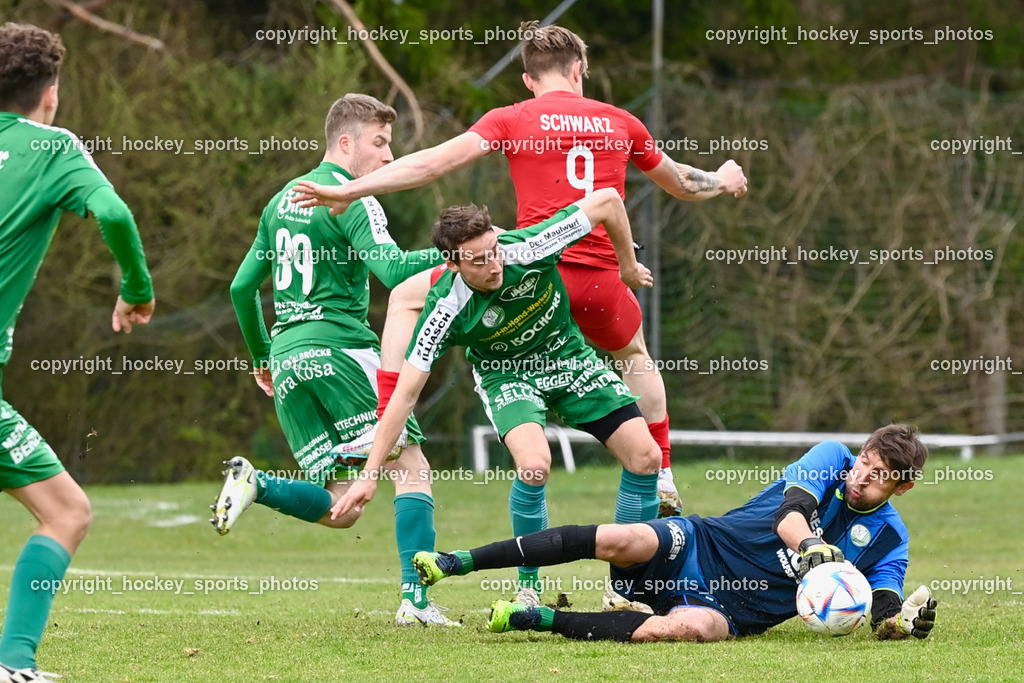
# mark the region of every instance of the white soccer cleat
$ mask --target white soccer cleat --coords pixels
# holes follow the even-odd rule
[[[540,607],[541,605],[540,596],[534,588],[530,587],[520,587],[517,591],[512,601],[513,602],[524,604],[530,607]]]
[[[657,517],[662,518],[682,515],[682,502],[674,482],[670,468],[664,468],[659,471],[657,486],[657,494],[659,502],[659,507]]]
[[[57,674],[28,668],[20,669],[14,669],[0,663],[0,683],[55,683],[61,676]]]
[[[351,441],[336,446],[331,452],[335,459],[345,465],[352,466],[361,465],[368,457],[378,430],[379,422]],[[408,431],[404,427],[398,439],[387,457],[387,461],[397,460],[408,443]]]
[[[616,592],[609,586],[602,597],[602,611],[606,612],[617,611],[632,611],[653,614],[653,610],[649,605],[636,601],[631,601]]]
[[[403,599],[401,604],[395,616],[395,625],[400,626],[420,625],[425,626],[436,625],[454,627],[462,627],[461,623],[449,619],[441,613],[444,609],[430,601],[424,609],[416,608],[409,599]]]
[[[214,515],[210,520],[217,532],[222,535],[227,534],[230,529],[243,511],[251,505],[256,497],[257,489],[255,469],[247,459],[239,456],[223,463],[227,467],[224,472],[225,482],[216,501],[211,507]]]

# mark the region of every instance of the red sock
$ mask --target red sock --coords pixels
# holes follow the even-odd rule
[[[377,409],[378,419],[381,418],[392,396],[396,386],[399,375],[399,372],[387,371],[378,368],[376,375],[378,386],[378,404]]]
[[[669,418],[666,413],[666,417],[660,422],[647,424],[649,431],[663,453],[661,468],[666,468],[670,467],[670,455],[671,447],[669,437]]]

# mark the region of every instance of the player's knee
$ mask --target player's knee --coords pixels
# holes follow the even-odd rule
[[[537,456],[522,458],[517,464],[517,478],[525,483],[536,486],[547,482],[550,472],[550,459]]]
[[[645,444],[644,448],[635,452],[626,464],[626,469],[635,474],[642,475],[647,475],[657,473],[660,468],[662,460],[662,452],[652,437],[649,444]]]
[[[723,617],[712,610],[701,608],[685,608],[673,611],[670,615],[660,639],[681,640],[697,642],[714,642],[723,640],[729,637],[728,627]]]

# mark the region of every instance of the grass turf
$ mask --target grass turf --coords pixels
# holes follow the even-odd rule
[[[415,677],[456,680],[529,680],[540,679],[800,681],[813,677],[889,680],[1018,680],[1024,627],[1024,544],[1019,533],[1024,458],[977,459],[969,463],[933,457],[927,476],[908,495],[894,500],[912,533],[908,588],[939,581],[937,629],[927,641],[877,642],[866,628],[846,638],[821,638],[794,619],[761,635],[715,644],[665,643],[642,645],[578,642],[543,633],[490,634],[484,630],[487,604],[502,595],[500,584],[515,577],[514,570],[488,571],[448,580],[432,591],[436,602],[449,607],[448,616],[465,621],[461,629],[396,628],[391,622],[399,600],[390,485],[384,484],[355,529],[336,531],[300,522],[253,505],[230,534],[220,538],[207,523],[207,509],[220,483],[89,487],[95,521],[66,578],[69,591],[57,595],[39,654],[39,666],[75,681],[339,680],[350,677],[375,680]],[[434,485],[439,549],[468,548],[510,535],[507,508],[508,480],[475,485],[463,471]],[[761,488],[772,466],[704,462],[678,464],[674,469],[689,514],[714,515],[741,504]],[[601,467],[553,473],[547,496],[552,524],[610,522],[620,470]],[[548,585],[560,584],[577,610],[598,610],[606,570],[602,562],[590,561],[549,568]],[[12,565],[33,524],[27,512],[9,497],[2,497],[0,511],[8,529],[1,542],[0,587],[5,604]],[[723,481],[731,471],[746,480]]]

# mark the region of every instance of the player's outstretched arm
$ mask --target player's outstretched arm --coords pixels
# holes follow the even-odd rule
[[[360,477],[355,483],[350,486],[347,492],[331,509],[331,520],[336,519],[354,509],[361,509],[372,499],[376,491],[377,479],[388,454],[396,444],[422,390],[431,373],[419,370],[406,361],[403,365],[392,397],[381,419],[375,439]]]
[[[155,306],[152,283],[138,229],[130,209],[110,186],[99,188],[90,195],[86,203],[87,210],[96,217],[103,237],[123,272],[120,295],[117,300],[112,317],[112,327],[115,332],[131,333],[133,324],[147,324],[151,319]]]
[[[298,194],[290,200],[306,208],[323,205],[330,207],[332,216],[343,213],[353,201],[371,195],[381,195],[422,186],[489,153],[491,148],[480,135],[474,132],[466,132],[434,147],[419,151],[396,160],[373,172],[340,186],[326,186],[301,179],[292,190]]]
[[[653,278],[650,271],[636,260],[629,220],[623,202],[617,191],[612,188],[602,188],[574,203],[585,212],[592,225],[603,223],[614,249],[620,268],[620,277],[625,284],[632,288],[653,286]]]
[[[684,201],[701,201],[724,194],[731,194],[737,198],[743,196],[747,190],[747,180],[740,166],[732,160],[728,160],[716,172],[709,172],[676,162],[666,155],[656,168],[644,173],[651,179],[671,195]]]

